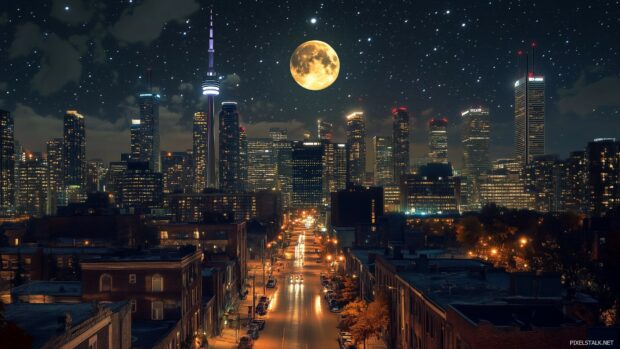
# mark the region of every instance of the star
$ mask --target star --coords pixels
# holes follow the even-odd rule
[[[314,17],[310,19],[310,23],[312,24],[316,24],[317,22],[317,18]]]

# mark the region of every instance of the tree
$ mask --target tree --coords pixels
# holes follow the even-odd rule
[[[478,242],[482,236],[483,232],[483,227],[479,220],[476,216],[466,216],[457,224],[456,228],[457,240],[461,243],[469,247],[474,247]]]
[[[342,314],[344,328],[349,329],[353,326],[364,312],[366,312],[368,305],[364,300],[357,299],[352,302],[348,303],[344,308]]]

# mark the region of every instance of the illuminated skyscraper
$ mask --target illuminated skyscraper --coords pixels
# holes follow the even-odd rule
[[[288,129],[284,128],[273,127],[269,129],[269,136],[274,142],[277,141],[288,140]]]
[[[333,138],[333,124],[329,122],[325,121],[321,119],[317,119],[317,136],[318,140],[326,140],[331,141]]]
[[[490,169],[489,147],[490,141],[490,122],[488,109],[483,107],[466,109],[461,114],[463,121],[463,135],[462,139],[463,151],[463,174],[465,177],[467,191],[464,196],[464,200],[467,204],[467,209],[476,209],[480,207],[479,192],[479,180],[481,175]]]
[[[518,80],[514,83],[515,91],[515,136],[516,158],[523,166],[532,161],[534,156],[545,154],[545,84],[543,75],[534,75],[534,73],[528,73],[528,75]]]
[[[330,192],[337,192],[346,189],[347,179],[347,149],[346,144],[342,143],[330,143],[333,148],[333,163],[329,166],[331,166],[330,171],[331,175],[329,184],[330,186]]]
[[[87,161],[87,184],[86,188],[88,193],[98,192],[103,190],[103,185],[104,179],[107,173],[107,168],[101,159],[95,159]]]
[[[287,140],[287,133],[273,133],[270,129],[270,134],[273,142],[274,158],[276,169],[276,188],[280,191],[282,198],[282,204],[285,209],[291,207],[292,197],[292,153],[291,142]]]
[[[375,157],[374,177],[375,185],[378,186],[383,186],[393,182],[394,177],[393,172],[395,168],[393,161],[393,141],[391,137],[374,136],[373,139],[373,149]]]
[[[163,203],[163,195],[162,174],[155,172],[150,169],[149,163],[145,162],[128,162],[126,170],[120,178],[120,200],[121,206],[125,208],[144,209],[160,208]]]
[[[202,93],[207,96],[207,108],[206,112],[207,128],[207,187],[212,188],[216,188],[217,184],[215,163],[216,164],[215,148],[214,121],[214,100],[215,96],[219,95],[219,81],[216,73],[214,69],[214,39],[213,18],[212,11],[210,15],[209,36],[208,61],[208,68],[207,73],[202,85]],[[224,180],[220,179],[220,184],[224,183],[229,184],[229,179]],[[222,144],[222,131],[220,127],[220,147]],[[220,176],[223,175],[222,171],[221,156],[220,159]],[[237,120],[237,129],[233,133],[238,136],[238,117]],[[236,143],[238,148],[239,139],[237,138]],[[221,147],[220,149],[220,157],[222,154]],[[225,174],[230,176],[230,173]],[[221,120],[220,125],[221,128]]]
[[[207,175],[208,153],[207,145],[208,143],[208,135],[207,114],[201,111],[194,113],[193,120],[193,151],[194,173],[194,190],[197,192],[202,192],[207,185]]]
[[[18,170],[19,191],[17,197],[17,204],[19,212],[39,217],[44,215],[46,210],[46,187],[47,167],[40,153],[27,152],[24,161],[19,163]]]
[[[355,112],[350,114],[346,117],[347,121],[347,137],[349,182],[360,185],[362,185],[365,179],[366,157],[366,146],[365,141],[366,135],[365,120],[364,122],[363,112]]]
[[[86,188],[86,174],[87,170],[86,153],[86,144],[85,123],[84,116],[80,114],[75,110],[68,110],[65,115],[64,120],[63,147],[63,156],[64,184],[70,194],[69,201],[78,201],[85,200]]]
[[[448,143],[447,132],[448,120],[445,118],[432,118],[429,122],[429,157],[431,162],[436,163],[441,163],[448,164]]]
[[[306,142],[296,141],[292,143],[292,206],[295,208],[314,208],[322,206],[324,198],[324,147],[322,143],[318,142]]]
[[[536,210],[540,212],[556,212],[560,211],[561,178],[560,173],[561,167],[558,155],[543,155],[541,156],[535,156],[529,164],[524,168],[523,175],[526,185],[527,190],[534,196]]]
[[[139,161],[148,162],[151,169],[156,172],[161,172],[160,153],[160,138],[159,115],[160,94],[148,93],[141,93],[139,96],[140,118],[139,133],[141,137],[140,156]]]
[[[393,155],[392,159],[394,166],[393,175],[395,185],[396,184],[400,183],[401,176],[409,173],[410,165],[409,142],[410,130],[409,115],[406,107],[398,107],[391,110],[392,114],[393,128],[392,138],[394,143],[393,148]]]
[[[252,165],[248,169],[248,188],[250,191],[269,190],[273,190],[276,186],[276,166],[273,149],[273,141],[269,138],[256,138],[247,140],[248,158],[248,163]]]
[[[164,194],[178,193],[189,193],[193,192],[194,178],[191,171],[187,170],[191,168],[192,160],[192,156],[191,152],[170,152],[162,151],[161,155],[162,163],[162,169],[163,191]]]
[[[130,149],[131,159],[135,161],[140,161],[142,141],[140,124],[141,126],[141,119],[132,119],[130,127]]]
[[[570,153],[568,158],[562,162],[560,175],[561,181],[561,206],[562,210],[570,211],[578,213],[586,213],[588,209],[587,200],[588,191],[587,180],[587,166],[585,151],[575,151]]]
[[[587,196],[589,199],[589,212],[596,215],[602,215],[611,210],[620,206],[620,143],[612,138],[602,138],[589,142],[586,148],[587,180],[589,192]]]
[[[12,215],[15,211],[15,168],[16,166],[14,132],[14,124],[13,119],[9,112],[4,110],[0,110],[0,216],[5,216]]]
[[[248,157],[248,145],[247,130],[243,126],[239,128],[240,140],[240,173],[241,191],[247,191],[249,186],[248,185],[249,160]]]
[[[233,192],[241,190],[240,175],[240,146],[239,115],[236,102],[223,102],[219,118],[219,188],[225,191]]]
[[[47,153],[47,205],[46,214],[51,215],[56,214],[56,207],[66,205],[66,197],[63,180],[63,145],[62,147],[63,140],[60,138],[56,138],[48,141],[46,145]]]

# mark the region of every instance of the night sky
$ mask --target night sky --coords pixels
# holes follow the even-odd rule
[[[461,160],[459,111],[468,106],[487,105],[491,111],[494,156],[512,155],[514,82],[523,68],[515,53],[536,40],[535,69],[545,75],[547,83],[547,152],[565,155],[570,151],[584,148],[586,142],[596,137],[620,137],[620,1],[364,1],[262,1],[130,0],[90,1],[70,0],[38,1],[14,0],[0,4],[0,106],[15,115],[16,136],[27,150],[42,150],[46,139],[61,136],[63,111],[73,107],[86,115],[88,157],[117,161],[120,152],[129,151],[129,119],[137,114],[136,95],[146,87],[145,70],[152,68],[152,85],[162,93],[161,124],[162,150],[183,150],[191,147],[191,114],[201,107],[200,85],[207,68],[208,9],[213,5],[215,16],[216,71],[222,76],[223,89],[218,101],[238,101],[243,123],[247,124],[249,136],[264,136],[270,126],[288,127],[292,136],[299,139],[306,128],[314,133],[317,116],[336,122],[338,139],[343,140],[344,115],[355,110],[365,110],[370,136],[391,134],[389,111],[395,104],[408,106],[413,117],[413,161],[426,153],[427,119],[438,116],[449,118],[450,157],[457,165]],[[321,91],[304,90],[292,80],[289,70],[289,56],[300,43],[313,39],[325,41],[337,51],[341,62],[339,79],[330,87]]]

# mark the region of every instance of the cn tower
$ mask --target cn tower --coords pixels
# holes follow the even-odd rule
[[[202,84],[202,94],[207,96],[207,130],[208,134],[207,141],[207,188],[216,188],[216,178],[215,163],[216,165],[215,154],[214,125],[214,100],[215,96],[219,95],[219,81],[216,73],[214,69],[214,40],[213,36],[214,32],[213,27],[213,15],[211,10],[210,16],[209,37],[208,60],[208,70],[205,78]]]

